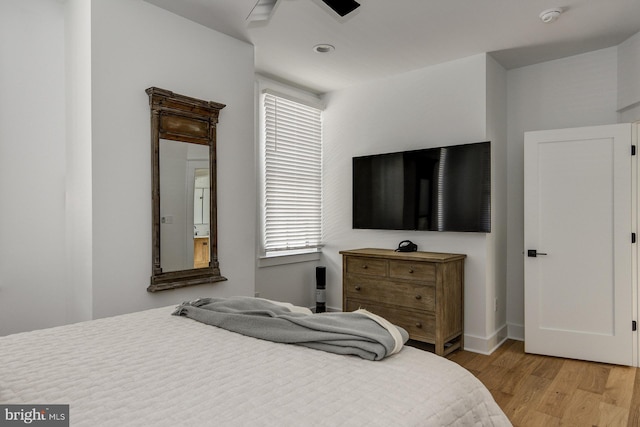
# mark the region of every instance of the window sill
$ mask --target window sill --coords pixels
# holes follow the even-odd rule
[[[273,254],[259,257],[258,262],[258,267],[268,267],[295,263],[316,261],[320,260],[321,250],[305,250],[303,251],[294,251],[284,252],[277,254]]]

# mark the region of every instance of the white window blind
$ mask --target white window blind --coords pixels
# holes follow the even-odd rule
[[[282,251],[316,248],[321,246],[322,141],[321,110],[269,93],[264,93],[265,128],[264,240],[265,254],[271,254]]]

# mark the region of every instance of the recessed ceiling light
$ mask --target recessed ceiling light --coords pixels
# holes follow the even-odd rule
[[[545,11],[541,12],[539,16],[541,20],[545,23],[550,23],[555,22],[563,11],[563,9],[561,8],[550,8],[552,9],[543,10]]]
[[[335,47],[329,44],[318,44],[313,47],[313,50],[317,53],[329,53],[334,51]]]

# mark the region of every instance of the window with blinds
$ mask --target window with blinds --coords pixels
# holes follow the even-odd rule
[[[266,92],[263,96],[264,102],[264,130],[265,134],[264,157],[264,249],[266,255],[273,255],[283,251],[289,251],[319,248],[321,244],[322,158],[322,141],[321,110]]]

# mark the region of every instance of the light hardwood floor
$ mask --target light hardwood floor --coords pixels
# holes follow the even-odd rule
[[[448,358],[469,370],[489,389],[497,402],[515,426],[529,427],[534,426],[640,426],[640,370],[636,368],[528,354],[524,354],[524,342],[509,340],[489,356],[463,351],[455,351]]]

